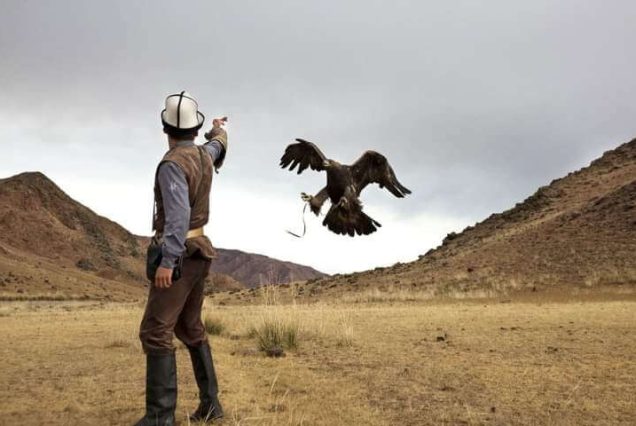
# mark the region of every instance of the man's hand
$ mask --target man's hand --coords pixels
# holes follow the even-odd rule
[[[172,279],[173,269],[171,268],[158,267],[155,277],[155,287],[160,288],[169,288],[172,284]]]
[[[220,128],[224,125],[225,125],[228,120],[228,118],[226,115],[225,117],[219,118],[214,118],[212,122],[213,126],[213,128]]]

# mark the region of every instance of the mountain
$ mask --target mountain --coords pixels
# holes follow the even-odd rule
[[[266,284],[278,284],[322,278],[328,276],[310,267],[273,259],[263,255],[254,254],[243,252],[238,250],[218,249],[218,257],[212,263],[211,270],[215,272],[225,274],[246,285],[251,288]]]
[[[143,296],[147,290],[144,275],[145,249],[150,239],[134,235],[113,221],[101,216],[74,200],[43,174],[38,172],[27,172],[0,180],[0,299],[84,299],[129,300]],[[230,250],[219,249],[219,259],[214,263],[219,269],[211,275],[219,289],[235,290],[250,285],[325,276],[309,268],[261,256]],[[233,276],[222,271],[237,271]],[[248,262],[247,268],[241,265],[241,261]],[[266,277],[272,277],[276,281],[268,281]]]
[[[30,298],[129,299],[143,294],[143,253],[136,237],[114,222],[100,216],[71,198],[41,172],[28,172],[0,180],[0,293],[5,297]]]
[[[441,245],[423,255],[416,261],[349,275],[342,275],[307,283],[304,294],[321,295],[326,293],[337,295],[365,289],[398,290],[415,289],[431,295],[452,296],[471,295],[484,296],[515,291],[580,291],[611,287],[633,291],[636,287],[636,139],[607,152],[587,167],[555,180],[509,210],[492,215],[483,221],[460,232],[448,234]]]

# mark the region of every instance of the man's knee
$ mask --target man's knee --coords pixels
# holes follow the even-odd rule
[[[178,339],[187,346],[197,346],[206,341],[207,341],[207,335],[204,326],[199,318],[198,322],[194,322],[189,324],[179,322],[175,328],[175,334]]]
[[[172,342],[173,336],[173,332],[165,327],[158,325],[151,326],[142,322],[139,333],[139,337],[143,349],[145,353],[165,353],[174,351],[174,346]]]

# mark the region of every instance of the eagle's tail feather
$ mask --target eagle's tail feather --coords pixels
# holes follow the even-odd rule
[[[380,223],[370,217],[361,210],[356,210],[350,211],[343,208],[339,205],[332,205],[323,221],[323,225],[336,234],[353,236],[358,235],[367,235],[376,231],[378,227],[382,227]]]

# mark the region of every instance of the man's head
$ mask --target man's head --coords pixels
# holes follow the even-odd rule
[[[176,141],[193,140],[198,136],[198,130],[195,130],[187,132],[177,132],[173,129],[169,127],[164,125],[163,130],[166,135],[171,139]]]
[[[172,139],[177,140],[192,140],[198,135],[198,131],[203,124],[205,118],[203,114],[198,111],[198,102],[188,93],[183,91],[178,94],[174,94],[167,97],[165,101],[165,107],[161,114],[164,132]]]

